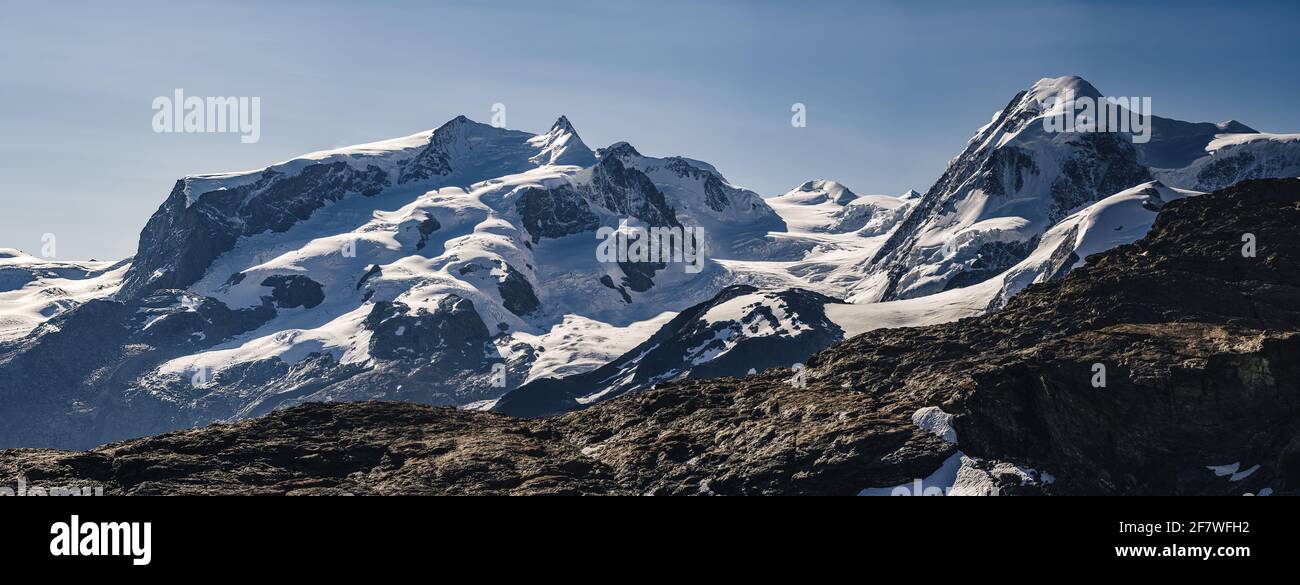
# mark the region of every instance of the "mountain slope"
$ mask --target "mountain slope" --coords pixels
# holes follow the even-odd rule
[[[793,386],[786,371],[735,379],[675,382],[555,418],[531,420],[397,403],[313,404],[277,412],[258,420],[184,431],[78,453],[15,449],[0,453],[0,481],[35,478],[38,484],[90,483],[113,493],[454,493],[846,494],[900,486],[955,465],[958,471],[944,487],[964,493],[1241,494],[1294,493],[1300,484],[1300,369],[1293,358],[1300,350],[1300,248],[1293,233],[1300,216],[1300,180],[1251,181],[1217,193],[1168,202],[1144,240],[1099,255],[1058,281],[1031,286],[995,314],[943,325],[871,332],[832,346],[810,360],[806,387]],[[1255,258],[1241,255],[1241,234],[1250,232],[1262,243]],[[1097,362],[1108,367],[1106,387],[1093,387]]]

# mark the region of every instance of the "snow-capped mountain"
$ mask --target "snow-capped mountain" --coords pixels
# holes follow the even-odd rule
[[[816,180],[807,182],[780,196],[768,199],[767,203],[778,212],[791,228],[810,233],[847,234],[868,238],[888,234],[907,214],[915,200],[908,197],[914,190],[903,196],[874,195],[860,196],[841,184],[831,180]]]
[[[873,329],[941,323],[993,311],[1025,287],[1061,277],[1092,254],[1142,237],[1165,202],[1245,178],[1297,175],[1295,136],[1258,134],[1240,123],[1194,124],[1156,118],[1151,143],[1135,145],[1125,135],[1048,133],[1041,123],[1063,91],[1099,96],[1086,81],[1070,77],[1042,80],[995,115],[925,194],[861,195],[834,181],[815,179],[768,200],[729,181],[713,165],[686,157],[649,157],[623,142],[592,151],[565,116],[541,134],[499,128],[458,117],[436,129],[393,140],[312,153],[258,170],[182,177],[142,232],[136,257],[119,263],[50,263],[7,250],[0,257],[0,445],[79,447],[217,421],[248,418],[303,402],[383,398],[486,408],[529,415],[568,410],[675,378],[705,378],[792,365],[829,344]],[[685,240],[668,237],[669,258],[601,257],[601,244],[653,229],[698,235],[701,255],[690,259]]]
[[[1193,124],[1153,116],[1150,142],[1132,141],[1132,132],[1052,132],[1043,121],[1075,107],[1078,99],[1104,100],[1102,94],[1084,79],[1070,76],[1044,79],[1019,94],[969,141],[966,147],[919,202],[904,223],[869,261],[874,276],[854,291],[851,301],[873,301],[917,297],[983,282],[1028,257],[1046,231],[1069,214],[1096,201],[1157,177],[1171,187],[1202,191],[1221,188],[1247,178],[1295,176],[1300,147],[1293,139],[1257,133],[1239,122]]]
[[[1036,237],[1075,208],[1095,200],[1101,193],[1113,193],[1150,179],[1150,171],[1137,162],[1137,152],[1128,137],[1113,133],[1049,132],[1040,120],[1051,113],[1046,105],[1062,97],[1056,108],[1070,107],[1063,98],[1066,94],[1095,99],[1103,97],[1094,87],[1078,77],[1039,80],[1030,90],[1021,92],[968,142],[966,147],[919,202],[905,223],[870,260],[878,275],[856,292],[854,300],[874,301],[922,296],[981,282],[1005,270],[1033,249]]]
[[[46,314],[18,301],[4,305],[7,314],[27,315],[0,353],[0,376],[0,397],[16,417],[1,434],[0,445],[79,446],[220,420],[246,418],[305,401],[389,398],[440,404],[465,404],[491,400],[532,379],[581,373],[609,362],[641,343],[682,309],[707,301],[735,282],[803,283],[780,262],[768,263],[769,233],[788,233],[784,220],[758,194],[733,185],[712,165],[685,157],[646,157],[624,142],[598,151],[589,150],[566,117],[538,136],[457,118],[434,130],[387,141],[310,154],[254,171],[184,177],[141,232],[139,252],[129,265],[75,266],[94,294],[62,283],[14,282],[13,299],[46,295],[57,283],[73,301]],[[604,261],[596,256],[601,233],[638,228],[697,228],[704,253],[695,265],[673,261]],[[37,400],[22,390],[39,380],[49,390]],[[80,360],[68,360],[75,345],[84,345]]]

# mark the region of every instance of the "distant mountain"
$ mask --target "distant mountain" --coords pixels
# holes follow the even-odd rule
[[[40,324],[88,300],[110,296],[115,294],[130,261],[114,262],[89,261],[85,262],[52,261],[34,257],[16,249],[0,248],[0,343],[27,335]]]
[[[1201,156],[1191,161],[1185,167],[1163,170],[1155,170],[1154,174],[1169,185],[1201,191],[1213,191],[1250,179],[1300,176],[1300,134],[1272,134],[1250,133],[1221,135],[1206,144]]]

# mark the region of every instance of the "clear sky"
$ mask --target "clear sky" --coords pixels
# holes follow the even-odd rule
[[[877,2],[549,1],[351,2],[3,2],[0,23],[0,246],[38,252],[42,234],[54,233],[60,259],[119,258],[133,254],[140,229],[181,175],[256,168],[314,150],[401,136],[436,127],[459,113],[488,122],[494,102],[506,104],[509,127],[541,133],[563,112],[593,149],[624,139],[648,155],[686,155],[713,163],[734,183],[773,196],[815,177],[838,180],[861,194],[927,189],[974,131],[1017,92],[1044,76],[1081,74],[1107,95],[1152,96],[1155,114],[1200,122],[1234,118],[1264,131],[1300,132],[1295,102],[1300,92],[1300,2],[1054,2]],[[151,102],[177,88],[198,96],[260,96],[262,103],[261,142],[243,145],[234,134],[154,134]],[[790,107],[797,101],[807,105],[807,128],[792,128]]]

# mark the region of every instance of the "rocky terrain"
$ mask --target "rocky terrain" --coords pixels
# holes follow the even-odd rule
[[[499,414],[389,402],[305,404],[253,420],[182,431],[76,452],[25,449],[0,452],[0,483],[101,484],[108,493],[597,494],[854,494],[867,489],[922,484],[969,493],[1036,494],[1259,494],[1295,492],[1300,483],[1300,240],[1300,180],[1261,180],[1166,203],[1144,240],[1095,255],[1063,278],[1030,286],[993,314],[929,327],[877,329],[830,346],[811,358],[803,375],[775,368],[756,376],[670,382],[554,418],[522,420]]]

